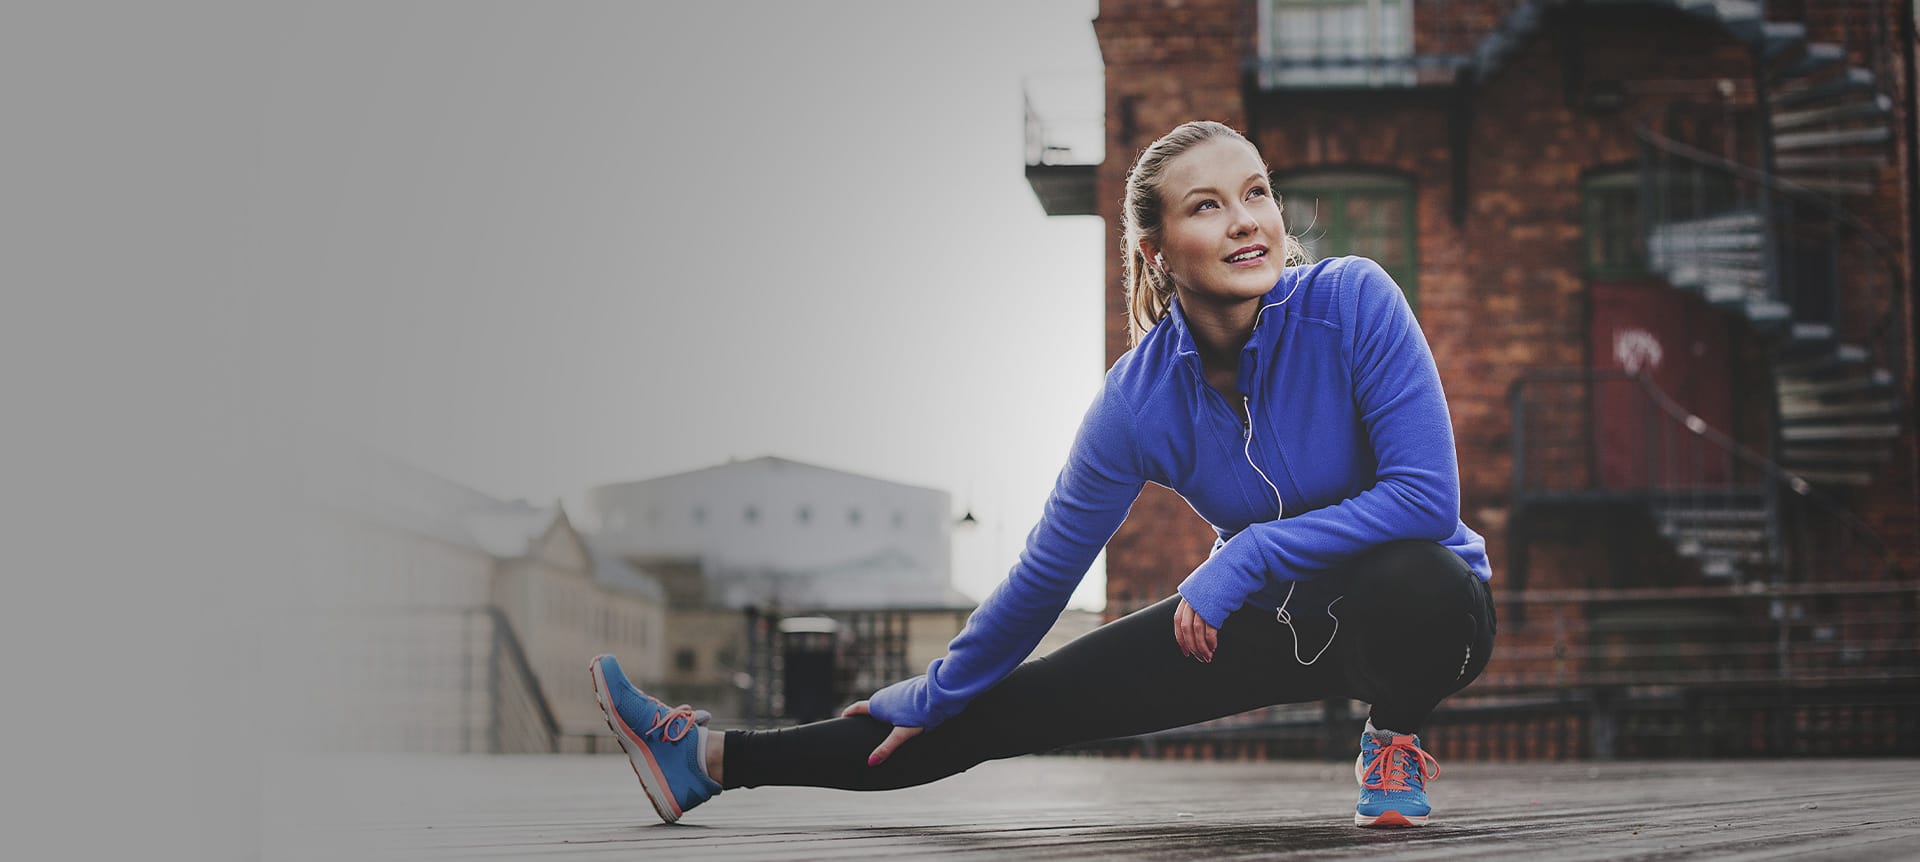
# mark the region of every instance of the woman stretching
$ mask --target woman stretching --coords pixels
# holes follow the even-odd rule
[[[657,812],[668,823],[725,789],[787,784],[877,791],[931,782],[990,760],[1190,724],[1275,704],[1353,697],[1372,705],[1356,761],[1358,826],[1420,826],[1430,815],[1426,786],[1440,771],[1416,735],[1438,701],[1472,682],[1489,659],[1496,628],[1483,539],[1461,522],[1456,457],[1447,404],[1430,350],[1401,291],[1375,262],[1353,256],[1309,264],[1286,228],[1263,161],[1248,139],[1220,123],[1194,121],[1147,146],[1128,174],[1124,200],[1125,276],[1133,347],[1114,363],[1078,430],[1068,460],[1018,561],[926,674],[888,686],[831,720],[765,732],[711,731],[689,706],[670,708],[631,685],[611,655],[590,664],[598,699]],[[1025,662],[1148,481],[1177,490],[1220,534],[1210,555],[1162,602],[1100,627],[1043,658]]]

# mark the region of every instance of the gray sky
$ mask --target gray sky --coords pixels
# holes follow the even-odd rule
[[[1090,3],[303,3],[256,0],[28,2],[0,10],[0,97],[9,125],[0,157],[0,398],[7,420],[0,461],[9,600],[0,603],[0,650],[11,684],[38,704],[133,703],[142,734],[168,744],[125,749],[112,782],[73,767],[70,754],[124,734],[126,711],[51,707],[13,716],[36,759],[9,763],[34,800],[86,802],[25,818],[12,844],[65,848],[123,837],[132,853],[177,846],[179,858],[253,858],[254,751],[268,749],[257,677],[304,672],[259,661],[303,541],[302,526],[276,508],[278,474],[303,426],[357,437],[500,497],[573,498],[589,486],[770,453],[952,491],[987,527],[956,539],[957,585],[977,595],[999,579],[1034,519],[1100,373],[1102,223],[1043,217],[1021,176],[1021,79],[1033,78],[1055,112],[1094,121],[1101,95]],[[116,812],[112,836],[96,828],[101,810]]]
[[[1022,175],[1022,82],[1053,117],[1098,132],[1101,68],[1090,22],[1098,4],[1077,2],[481,4],[316,5],[288,15],[266,48],[254,198],[265,210],[249,226],[255,271],[269,280],[267,363],[256,371],[263,400],[293,399],[292,411],[497,496],[577,502],[586,487],[769,454],[951,491],[983,524],[955,539],[956,586],[978,597],[1001,578],[1035,519],[1102,371],[1102,221],[1045,218]],[[1104,577],[1097,569],[1076,602],[1097,605]]]

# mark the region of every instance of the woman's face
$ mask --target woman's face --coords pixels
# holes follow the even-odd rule
[[[1163,215],[1159,244],[1144,239],[1141,246],[1151,264],[1159,253],[1184,303],[1234,304],[1263,297],[1277,282],[1282,274],[1285,244],[1284,223],[1263,163],[1249,144],[1225,137],[1203,141],[1166,164],[1159,186]]]

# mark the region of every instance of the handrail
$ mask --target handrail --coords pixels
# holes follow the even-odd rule
[[[1564,604],[1618,602],[1628,603],[1655,600],[1688,600],[1736,597],[1749,598],[1788,598],[1830,596],[1895,595],[1907,594],[1920,596],[1920,585],[1910,581],[1872,581],[1775,583],[1753,581],[1738,585],[1693,587],[1650,587],[1594,589],[1537,589],[1502,592],[1502,601],[1526,604]]]
[[[1893,253],[1890,243],[1868,224],[1833,202],[1823,193],[1783,178],[1666,137],[1645,127],[1636,128],[1636,135],[1643,141],[1670,154],[1718,168],[1793,195],[1799,200],[1819,205],[1848,225],[1860,231],[1883,257],[1891,260]]]
[[[557,751],[561,733],[558,721],[509,619],[499,606],[488,605],[483,609],[493,623],[495,643],[502,648],[509,663],[524,686],[535,708],[535,715],[546,734],[548,752]],[[497,734],[500,729],[497,717],[493,731]],[[495,686],[503,682],[496,677]]]
[[[1663,391],[1644,373],[1632,374],[1643,390],[1663,412],[1680,421],[1690,431],[1730,453],[1750,466],[1760,470],[1770,478],[1780,481],[1797,494],[1808,499],[1868,539],[1883,557],[1889,555],[1889,549],[1872,528],[1829,496],[1819,491],[1804,479],[1738,442],[1690,412]]]
[[[1904,281],[1902,263],[1891,243],[1872,226],[1832,200],[1829,196],[1792,181],[1671,139],[1645,127],[1638,127],[1635,135],[1645,144],[1670,155],[1720,170],[1786,194],[1796,203],[1814,206],[1822,210],[1830,217],[1856,231],[1873,251],[1887,271],[1888,280],[1882,290],[1880,313],[1872,318],[1879,321],[1877,331],[1868,332],[1869,340],[1890,339],[1905,318],[1904,309],[1898,308],[1902,297],[1896,286]],[[1899,378],[1904,372],[1903,363],[1897,360],[1901,353],[1896,342],[1884,345],[1888,370]],[[1896,387],[1897,398],[1904,387]]]
[[[1660,389],[1645,373],[1630,373],[1622,369],[1560,369],[1537,369],[1522,375],[1509,386],[1509,399],[1517,403],[1525,386],[1538,382],[1591,382],[1603,379],[1621,379],[1635,381],[1651,404],[1692,433],[1767,477],[1782,484],[1799,496],[1808,500],[1864,539],[1884,558],[1891,555],[1887,545],[1871,527],[1836,501],[1790,470],[1750,449],[1690,412]],[[1516,461],[1516,471],[1524,462]],[[1516,410],[1516,423],[1521,418]]]

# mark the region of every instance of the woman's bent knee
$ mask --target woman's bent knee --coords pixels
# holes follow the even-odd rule
[[[1393,617],[1420,616],[1440,609],[1457,610],[1478,614],[1483,603],[1479,579],[1458,555],[1438,543],[1416,540],[1388,542],[1368,550],[1350,562],[1347,593],[1349,607],[1368,608],[1379,614]]]
[[[1382,544],[1355,559],[1343,608],[1348,609],[1353,635],[1346,651],[1350,678],[1363,699],[1405,695],[1434,700],[1468,683],[1483,668],[1492,647],[1495,626],[1489,588],[1455,553],[1434,542],[1405,541]]]

